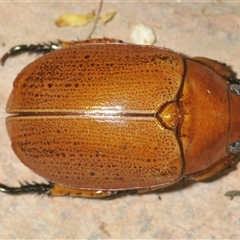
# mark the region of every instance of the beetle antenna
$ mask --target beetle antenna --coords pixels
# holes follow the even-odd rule
[[[53,186],[53,183],[50,182],[46,184],[42,183],[41,184],[39,183],[33,182],[32,184],[25,182],[25,183],[20,185],[20,187],[9,187],[3,184],[0,184],[0,192],[1,192],[13,195],[25,194],[32,193],[32,194],[35,193],[41,195],[41,194],[45,194],[49,195],[49,193],[51,190]]]
[[[97,23],[99,19],[102,8],[103,2],[103,0],[101,0],[100,3],[100,4],[97,15],[96,19],[94,23],[94,25],[91,32],[90,33],[88,37],[88,39],[91,39],[91,37],[93,33],[95,30]]]

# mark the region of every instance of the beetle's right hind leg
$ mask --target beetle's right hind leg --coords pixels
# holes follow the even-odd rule
[[[134,194],[138,192],[135,190],[110,191],[92,190],[76,189],[59,185],[51,182],[45,183],[37,183],[33,182],[35,183],[28,183],[22,184],[18,187],[10,187],[6,185],[2,184],[0,184],[0,192],[6,193],[11,195],[32,194],[47,195],[51,197],[59,197],[63,196],[78,197],[86,198],[105,199],[114,199],[121,196],[128,194]]]
[[[53,183],[49,182],[50,183],[37,183],[33,182],[35,183],[28,183],[20,184],[20,186],[18,187],[10,187],[6,185],[2,184],[0,184],[0,192],[6,193],[12,195],[16,195],[32,193],[41,194],[45,194],[49,195],[49,193],[53,187]]]
[[[94,190],[76,189],[72,188],[63,186],[57,184],[53,184],[53,186],[48,195],[52,197],[60,196],[64,196],[79,197],[86,198],[105,199],[114,199],[118,197],[123,196],[127,194],[134,194],[138,192],[135,190],[128,190],[124,191],[124,190],[119,191],[103,190]]]

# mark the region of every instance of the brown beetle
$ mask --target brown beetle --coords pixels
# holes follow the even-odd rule
[[[46,45],[16,46],[2,58],[2,63],[10,56],[24,51],[47,52],[59,47],[63,48],[46,54],[24,68],[14,81],[14,86],[7,105],[7,113],[14,114],[7,119],[7,127],[14,151],[21,161],[32,170],[51,182],[47,184],[30,184],[15,188],[10,188],[2,184],[0,190],[7,193],[46,192],[52,196],[67,195],[89,197],[106,197],[133,191],[139,192],[166,187],[183,179],[200,180],[206,179],[229,167],[238,159],[240,150],[240,80],[236,79],[234,73],[225,65],[209,59],[200,57],[190,59],[165,48],[127,44],[111,39],[103,39],[78,42],[61,42],[57,45],[53,44]]]

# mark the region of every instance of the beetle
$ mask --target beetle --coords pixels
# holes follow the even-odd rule
[[[206,179],[236,164],[240,155],[240,81],[232,70],[224,64],[204,57],[189,58],[166,48],[129,44],[113,39],[93,39],[86,41],[52,43],[43,45],[17,45],[1,58],[2,65],[8,57],[24,52],[39,52],[47,53],[31,63],[20,72],[13,83],[13,88],[7,104],[7,112],[12,115],[6,119],[7,128],[12,144],[13,151],[26,166],[49,181],[49,184],[27,184],[14,188],[1,184],[0,191],[8,193],[25,193],[29,192],[46,193],[52,196],[66,195],[99,198],[117,196],[122,193],[151,191],[177,183],[183,178],[198,181]]]

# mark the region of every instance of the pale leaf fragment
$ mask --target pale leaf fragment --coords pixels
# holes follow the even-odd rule
[[[91,21],[95,19],[95,11],[93,11],[87,14],[66,14],[61,16],[57,19],[56,19],[55,23],[58,27],[69,26],[82,26],[86,25],[91,22]]]
[[[104,24],[112,20],[116,13],[117,12],[112,12],[105,14],[100,17],[101,22]]]

